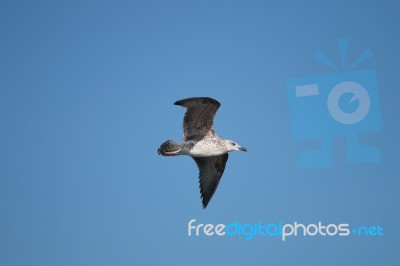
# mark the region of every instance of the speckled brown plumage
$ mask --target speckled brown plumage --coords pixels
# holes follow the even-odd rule
[[[164,156],[169,152],[173,152],[178,150],[183,146],[171,140],[168,140],[163,143],[162,143],[157,151],[159,155],[164,155]]]
[[[226,163],[228,159],[228,152],[219,156],[207,157],[199,157],[197,158],[193,157],[198,167],[200,172],[199,177],[199,184],[202,200],[203,209],[204,207],[205,209],[213,196],[219,184],[221,178],[224,172]]]
[[[174,105],[179,105],[187,108],[183,121],[183,135],[184,143],[180,144],[170,140],[163,143],[158,150],[158,154],[165,156],[188,155],[194,159],[199,169],[199,184],[201,195],[203,208],[207,207],[217,188],[225,169],[228,158],[228,152],[235,150],[246,151],[246,149],[241,147],[235,142],[228,140],[224,140],[218,137],[213,126],[214,117],[221,103],[209,97],[194,97],[177,101]]]
[[[188,108],[184,116],[183,127],[183,137],[184,141],[188,141],[193,140],[198,141],[210,134],[215,134],[215,130],[213,128],[213,123],[214,117],[217,111],[220,106],[219,102],[211,98],[205,97],[194,97],[178,101],[173,104],[178,105]]]

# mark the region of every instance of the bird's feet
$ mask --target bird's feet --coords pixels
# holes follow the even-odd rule
[[[179,155],[180,150],[181,152],[182,145],[173,141],[169,140],[161,144],[161,145],[157,152],[158,152],[159,155],[166,156],[174,156]]]

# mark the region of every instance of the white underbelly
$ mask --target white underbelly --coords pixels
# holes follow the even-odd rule
[[[225,149],[222,146],[222,145],[216,142],[206,142],[200,141],[195,144],[189,149],[187,150],[187,154],[194,157],[204,157],[215,156],[220,155],[226,153]]]

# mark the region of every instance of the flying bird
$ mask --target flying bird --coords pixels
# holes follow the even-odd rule
[[[158,154],[165,156],[187,155],[192,157],[198,166],[199,172],[199,184],[203,208],[206,208],[215,192],[225,169],[228,158],[228,151],[246,151],[248,150],[231,140],[222,139],[217,135],[213,125],[214,116],[221,104],[216,100],[208,97],[194,97],[177,101],[173,104],[187,108],[183,121],[183,143],[179,143],[169,140],[162,143],[158,150]]]

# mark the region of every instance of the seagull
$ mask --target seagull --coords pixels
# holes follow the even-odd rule
[[[161,144],[158,150],[158,154],[164,156],[171,156],[184,155],[191,156],[197,164],[199,171],[199,185],[202,201],[203,210],[206,208],[215,192],[222,176],[228,159],[228,151],[247,151],[247,149],[241,146],[232,140],[222,139],[217,135],[213,125],[214,116],[221,104],[217,100],[207,97],[193,97],[191,98],[183,99],[175,102],[174,104],[187,108],[183,121],[183,143],[178,143],[172,140],[168,140]]]

